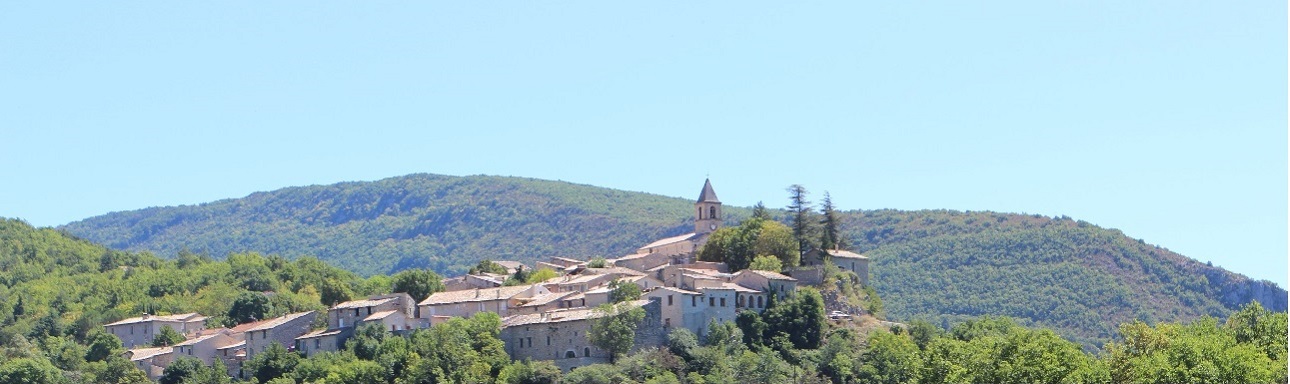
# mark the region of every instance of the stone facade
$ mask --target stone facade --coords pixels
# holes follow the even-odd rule
[[[868,286],[869,270],[869,258],[865,256],[852,252],[843,250],[825,250],[813,249],[803,255],[802,264],[812,266],[821,265],[827,260],[841,270],[855,273],[859,278],[862,285]]]
[[[294,313],[276,318],[258,322],[244,331],[246,346],[246,359],[250,360],[257,354],[263,352],[270,344],[277,343],[288,349],[292,349],[296,346],[295,339],[304,334],[308,333],[317,314],[314,310],[306,312]]]
[[[518,315],[503,319],[500,337],[505,344],[507,353],[515,360],[531,359],[536,360],[553,360],[556,365],[566,370],[576,366],[609,361],[610,353],[591,344],[588,336],[593,322],[600,314],[593,308],[577,308],[546,312],[538,314]],[[643,307],[646,317],[638,326],[634,349],[661,346],[665,341],[666,335],[661,324],[660,306],[658,300],[638,300],[629,304]]]
[[[151,345],[157,334],[165,327],[169,327],[183,335],[190,335],[205,329],[204,323],[207,317],[194,313],[172,315],[146,315],[139,317],[125,319],[105,325],[107,332],[118,337],[125,348]]]

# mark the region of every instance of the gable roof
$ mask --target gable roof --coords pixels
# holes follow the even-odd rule
[[[697,238],[700,235],[696,233],[688,233],[682,235],[661,239],[641,247],[638,249],[644,249],[663,246]]]
[[[531,314],[512,315],[501,320],[501,327],[505,328],[523,325],[538,324],[544,324],[583,320],[602,317],[603,313],[598,311],[594,308],[583,308],[563,309]],[[625,303],[637,307],[644,306],[650,302],[647,300],[638,300]]]
[[[128,353],[130,356],[129,361],[137,361],[153,357],[155,356],[167,354],[173,352],[173,348],[168,346],[164,346],[162,347],[153,347],[137,348],[129,350]]]
[[[385,318],[396,313],[400,312],[396,310],[388,310],[386,311],[381,311],[373,313],[364,318],[362,321],[369,321],[380,320]]]
[[[752,273],[774,280],[779,280],[796,281],[796,279],[776,272],[758,270],[746,269],[740,272]]]
[[[845,258],[856,259],[868,259],[868,257],[852,252],[844,250],[825,250],[829,255],[833,257]]]
[[[700,195],[697,201],[699,203],[707,202],[716,203],[721,203],[717,197],[714,192],[709,179],[705,179],[705,183],[702,190]]]
[[[431,295],[417,305],[431,305],[455,303],[500,300],[508,299],[532,287],[531,285],[525,285],[521,286],[505,286],[501,287],[441,292],[437,292]]]
[[[185,322],[204,321],[206,317],[194,312],[193,313],[189,313],[169,315],[147,315],[125,319],[105,325],[105,327],[130,324],[156,321],[173,322]]]
[[[312,311],[293,313],[275,318],[249,323],[241,324],[233,328],[232,331],[236,333],[241,332],[247,332],[265,330],[271,329],[280,325],[307,315],[313,313]]]
[[[395,297],[386,297],[382,298],[355,300],[339,303],[332,307],[332,309],[336,309],[359,308],[380,305],[395,300]]]

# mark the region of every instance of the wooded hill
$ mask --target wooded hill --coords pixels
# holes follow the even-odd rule
[[[652,240],[691,230],[693,200],[546,180],[485,176],[460,177],[417,174],[374,181],[290,188],[192,206],[167,207],[112,213],[69,224],[60,229],[116,249],[154,252],[165,257],[186,250],[222,257],[228,253],[254,251],[296,258],[307,254],[364,275],[386,273],[412,267],[430,268],[446,275],[459,275],[482,258],[532,261],[550,256],[620,256]],[[1255,281],[1107,229],[1073,219],[987,212],[877,210],[841,212],[841,231],[851,249],[872,257],[872,281],[893,320],[924,319],[940,326],[978,315],[1008,315],[1025,324],[1048,327],[1091,348],[1113,336],[1115,325],[1133,320],[1184,321],[1207,315],[1223,318],[1247,302],[1257,300],[1270,310],[1286,311],[1286,291],[1269,282]],[[749,216],[747,208],[725,207],[727,226]]]

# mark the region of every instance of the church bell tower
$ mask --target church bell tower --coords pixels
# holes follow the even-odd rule
[[[710,233],[721,227],[722,220],[721,211],[722,204],[717,197],[709,180],[705,179],[705,183],[696,204],[696,214],[695,233],[700,234],[705,234]]]

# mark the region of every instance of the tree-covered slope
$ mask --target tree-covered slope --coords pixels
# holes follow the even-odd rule
[[[683,233],[691,228],[693,200],[552,181],[490,176],[455,177],[419,174],[376,181],[289,188],[193,206],[168,207],[113,213],[70,224],[62,229],[120,250],[149,250],[167,256],[186,249],[219,257],[231,252],[255,251],[290,256],[311,255],[365,275],[413,267],[428,267],[450,275],[461,273],[482,258],[530,261],[558,254],[579,257],[621,255],[657,238]],[[1089,346],[1111,337],[1115,325],[1135,319],[1179,322],[1207,314],[1222,317],[1253,299],[1278,312],[1286,310],[1286,291],[1130,238],[1115,230],[1065,218],[983,212],[877,210],[841,212],[841,229],[851,248],[873,258],[872,279],[893,320],[924,318],[937,323],[985,314],[1012,316],[1020,321],[1053,328]],[[746,208],[726,207],[728,226],[749,215]]]
[[[450,275],[460,274],[482,258],[531,261],[552,256],[618,256],[658,238],[683,233],[690,210],[688,200],[544,180],[484,176],[458,177],[417,174],[375,181],[289,188],[193,206],[164,207],[113,213],[65,225],[63,230],[117,249],[173,254],[183,249],[219,256],[232,252],[257,251],[288,256],[312,255],[365,275],[425,266]]]

